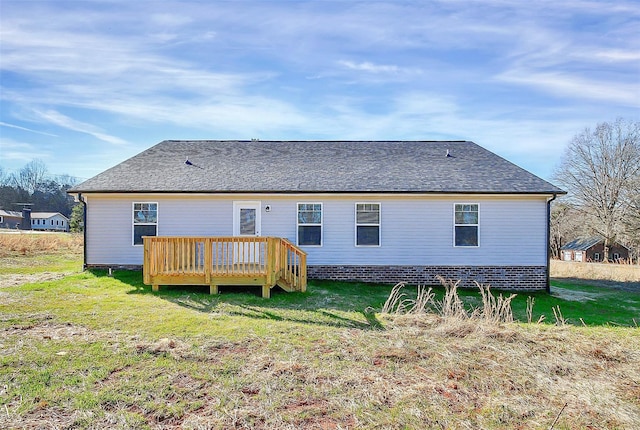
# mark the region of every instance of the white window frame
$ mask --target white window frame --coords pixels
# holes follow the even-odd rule
[[[480,248],[480,204],[476,202],[457,202],[453,204],[453,236],[452,234],[453,242],[453,247],[458,248]],[[473,205],[477,207],[477,215],[478,219],[476,224],[460,224],[456,223],[456,208],[459,204],[463,206],[468,205]],[[456,245],[456,227],[471,227],[475,226],[477,229],[477,245]]]
[[[620,260],[620,253],[616,252],[615,251],[612,255],[612,257],[614,262],[618,260]]]
[[[594,261],[598,262],[601,261],[601,257],[599,252],[595,252],[594,255]]]
[[[381,247],[382,236],[381,229],[382,219],[381,202],[356,202],[354,206],[354,241],[355,247],[362,247],[366,248],[377,247]],[[378,244],[374,245],[358,245],[358,227],[361,226],[365,227],[369,227],[378,226]],[[358,223],[358,205],[378,205],[378,223]]]
[[[156,225],[156,236],[159,236],[159,206],[158,202],[140,201],[133,201],[131,207],[131,214],[132,218],[131,219],[132,223],[131,234],[131,240],[132,246],[143,246],[143,243],[137,244],[135,242],[135,226],[146,225]],[[148,205],[155,204],[156,206],[156,223],[135,223],[135,205],[138,204],[150,204]]]
[[[4,222],[4,218],[1,214],[0,216],[0,223],[3,223]]]
[[[324,208],[322,202],[296,202],[296,210],[295,214],[296,218],[296,242],[297,246],[312,247],[322,247],[324,239]],[[320,245],[301,245],[299,242],[299,226],[320,226]],[[320,205],[320,223],[305,223],[301,224],[299,218],[300,205]]]

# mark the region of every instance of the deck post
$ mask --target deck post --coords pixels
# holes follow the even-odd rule
[[[267,247],[267,271],[268,281],[271,285],[275,285],[277,280],[278,258],[279,243],[279,239],[275,238],[268,238]]]
[[[152,287],[152,291],[154,292],[158,292],[159,290],[159,285],[157,284],[153,284]]]
[[[151,278],[150,273],[151,267],[151,256],[150,252],[151,240],[147,237],[143,237],[143,282],[147,285],[151,283]]]
[[[211,280],[211,273],[213,269],[213,249],[212,251],[213,242],[211,238],[204,238],[204,263],[205,281],[210,284]],[[216,295],[217,293],[217,285],[216,287]],[[212,291],[211,294],[215,294]]]
[[[300,282],[299,291],[304,292],[306,292],[307,282],[307,273],[306,254],[301,254],[299,264],[299,273],[300,271],[299,278]]]
[[[270,293],[271,287],[268,285],[263,285],[262,288],[262,297],[268,299],[270,298]]]
[[[210,293],[211,295],[215,295],[219,294],[219,292],[218,285],[211,284],[210,287]]]

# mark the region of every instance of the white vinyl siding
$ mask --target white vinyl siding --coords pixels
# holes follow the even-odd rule
[[[380,203],[356,203],[355,229],[356,246],[380,246],[380,227],[381,223],[380,218],[381,214],[380,207],[381,207]]]
[[[371,196],[355,195],[350,196],[318,195],[306,196],[317,200],[302,200],[305,196],[267,195],[129,195],[88,194],[87,228],[88,242],[87,250],[88,264],[142,265],[143,247],[131,245],[131,213],[133,201],[157,201],[160,212],[159,236],[228,236],[233,234],[233,201],[243,199],[262,200],[261,236],[284,237],[297,244],[297,229],[298,203],[311,201],[322,204],[322,246],[304,246],[309,265],[365,265],[528,266],[544,266],[546,262],[546,200],[544,196],[410,196],[376,195],[375,199],[385,211],[380,226],[380,246],[355,247],[354,209],[356,204]],[[452,213],[455,203],[473,201],[478,203],[481,210],[480,247],[454,247]],[[264,210],[265,206],[271,207],[269,213]]]

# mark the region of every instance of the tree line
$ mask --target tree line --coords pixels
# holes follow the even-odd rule
[[[604,261],[609,260],[609,247],[616,242],[628,247],[636,262],[640,255],[640,122],[621,119],[611,122],[602,122],[593,129],[587,128],[573,138],[566,149],[554,175],[554,181],[569,193],[555,202],[552,211],[550,243],[552,254],[555,258],[560,258],[560,248],[570,241],[578,238],[596,235],[604,237]]]
[[[73,209],[77,205],[67,191],[79,182],[77,178],[67,175],[51,175],[43,161],[33,160],[14,173],[7,173],[0,166],[0,209],[7,211],[21,211],[25,203],[30,205],[33,212],[58,212],[71,219],[72,230],[78,230],[81,226],[81,209]]]

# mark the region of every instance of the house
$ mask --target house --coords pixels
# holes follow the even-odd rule
[[[61,231],[68,232],[70,228],[69,219],[59,212],[31,212],[30,208],[26,208],[21,212],[0,210],[0,228],[10,228],[26,230],[55,231]]]
[[[592,262],[604,262],[604,238],[600,236],[593,236],[586,238],[582,238],[571,241],[561,248],[561,258],[565,261]],[[618,262],[628,260],[629,256],[629,249],[619,243],[615,243],[609,246],[609,261],[614,262]]]
[[[31,230],[58,231],[68,232],[70,227],[68,218],[59,212],[31,212]]]
[[[543,290],[548,287],[548,230],[550,201],[564,191],[470,141],[164,141],[69,190],[85,205],[85,266],[90,267],[140,267],[144,260],[143,236],[184,237],[275,237],[285,239],[305,252],[308,278],[388,283],[437,284],[437,276],[461,280],[464,286],[474,286],[474,280],[500,288],[519,290]],[[197,255],[200,244],[190,252]]]
[[[19,228],[22,220],[22,213],[15,211],[6,211],[0,209],[0,228],[11,229],[15,229]]]

